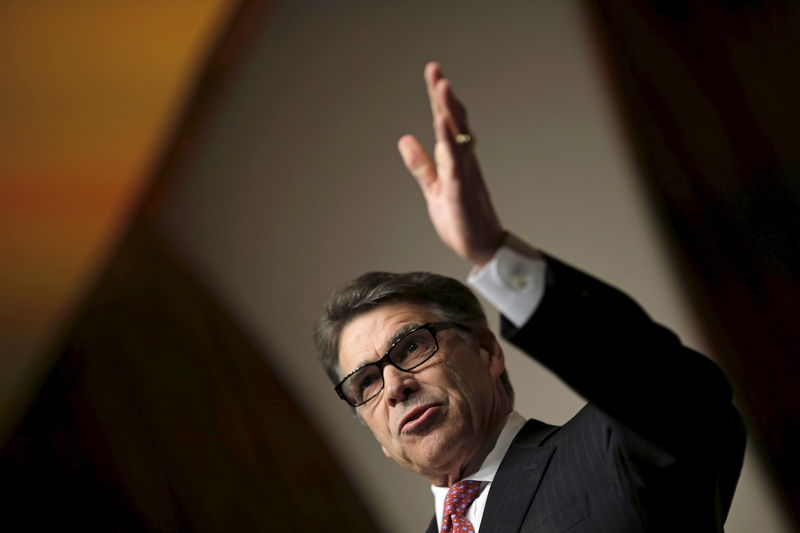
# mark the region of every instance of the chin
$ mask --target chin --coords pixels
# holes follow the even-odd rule
[[[411,470],[431,472],[439,472],[459,468],[463,460],[464,447],[463,442],[457,435],[448,435],[437,431],[426,436],[415,449],[413,455],[409,462],[413,465],[417,465],[417,469],[412,466]]]

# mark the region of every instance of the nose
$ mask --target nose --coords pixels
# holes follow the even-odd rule
[[[419,385],[413,373],[402,371],[390,365],[386,365],[383,370],[384,387],[385,397],[391,407],[405,401],[419,389]]]

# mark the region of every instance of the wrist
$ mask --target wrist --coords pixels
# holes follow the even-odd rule
[[[483,247],[479,250],[469,256],[468,259],[476,269],[481,269],[493,259],[497,252],[506,242],[510,234],[507,230],[501,230],[501,232],[494,238],[490,240],[488,245]]]
[[[505,246],[517,253],[523,256],[533,259],[537,259],[542,257],[541,251],[518,237],[514,233],[506,232],[505,238],[503,244]]]

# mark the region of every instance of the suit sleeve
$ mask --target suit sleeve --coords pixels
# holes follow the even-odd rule
[[[683,345],[675,334],[651,320],[633,300],[620,291],[547,255],[546,289],[538,308],[526,324],[518,328],[503,317],[501,327],[503,336],[551,370],[608,418],[610,439],[624,457],[631,479],[644,485],[652,475],[687,476],[703,485],[698,490],[715,491],[714,498],[723,516],[729,507],[742,463],[745,438],[741,418],[731,402],[731,389],[720,369],[710,360]]]

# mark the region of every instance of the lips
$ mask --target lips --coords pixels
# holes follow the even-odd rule
[[[416,407],[413,409],[401,419],[398,432],[402,432],[406,425],[411,424],[423,417],[430,409],[438,406],[440,404],[431,403]]]

